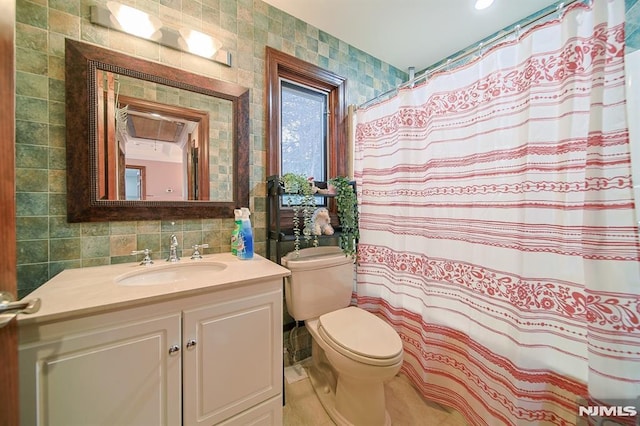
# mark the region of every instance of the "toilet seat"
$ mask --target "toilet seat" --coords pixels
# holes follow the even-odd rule
[[[388,366],[393,365],[401,361],[403,356],[402,342],[396,331],[388,324],[381,319],[363,309],[352,306],[319,316],[318,325],[318,333],[327,344],[343,355],[355,361],[365,364],[377,366]]]

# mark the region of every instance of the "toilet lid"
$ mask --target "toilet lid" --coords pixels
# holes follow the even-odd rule
[[[329,338],[335,344],[350,352],[363,357],[377,359],[389,359],[398,357],[402,351],[402,342],[396,331],[388,324],[381,319],[363,309],[352,306],[322,315],[319,319],[319,324],[322,328],[325,336]]]

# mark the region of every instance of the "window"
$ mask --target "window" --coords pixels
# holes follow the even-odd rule
[[[267,132],[269,140],[267,155],[267,174],[271,176],[292,172],[314,177],[316,181],[325,181],[333,177],[347,174],[347,145],[345,121],[346,112],[345,79],[328,71],[271,48],[267,46]]]
[[[281,174],[290,173],[303,174],[307,176],[312,176],[316,181],[327,181],[327,169],[326,165],[327,151],[327,94],[287,81],[281,80],[280,141],[280,168]]]

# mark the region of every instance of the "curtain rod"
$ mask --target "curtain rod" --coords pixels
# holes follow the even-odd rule
[[[487,41],[481,42],[474,48],[452,56],[448,58],[445,62],[433,68],[427,68],[419,75],[414,78],[410,77],[408,81],[399,85],[392,89],[382,93],[371,99],[359,105],[357,108],[363,108],[374,104],[381,100],[381,98],[395,94],[399,89],[414,85],[417,82],[428,77],[437,72],[467,57],[472,55],[480,50],[501,40],[511,35],[519,32],[523,27],[527,27],[555,13],[558,13],[565,8],[578,1],[585,1],[583,0],[568,0],[570,1],[560,3],[554,8],[541,15],[531,19],[521,24],[517,24],[511,29],[503,33],[500,33]],[[593,0],[589,0],[590,4]]]

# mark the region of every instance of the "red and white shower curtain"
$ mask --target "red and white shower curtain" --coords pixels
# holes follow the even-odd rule
[[[460,410],[471,424],[576,424],[580,398],[590,398],[590,405],[614,404],[613,398],[628,401],[640,396],[640,243],[634,215],[628,134],[625,111],[624,57],[624,0],[594,0],[591,6],[576,2],[556,19],[537,25],[515,39],[496,46],[464,66],[432,76],[425,84],[401,90],[394,98],[357,112],[355,139],[355,173],[361,210],[357,300],[360,306],[379,313],[395,326],[403,340],[406,355],[403,369],[427,398]]]

